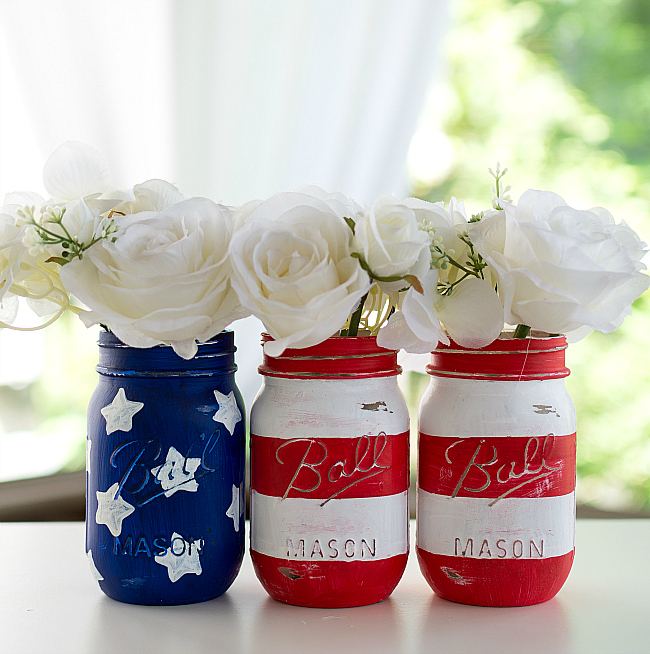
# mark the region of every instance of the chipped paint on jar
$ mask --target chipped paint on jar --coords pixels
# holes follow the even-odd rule
[[[111,333],[101,332],[99,342],[99,382],[88,407],[87,465],[86,552],[92,574],[103,592],[113,599],[133,604],[168,605],[205,601],[222,594],[232,584],[240,568],[244,551],[245,410],[233,376],[235,372],[233,332],[225,331],[199,346],[197,355],[189,361],[178,357],[171,347],[133,348],[125,345]]]
[[[390,595],[404,572],[408,554],[409,414],[395,376],[400,372],[395,352],[378,347],[373,337],[334,337],[314,347],[297,350],[287,349],[279,358],[265,356],[260,371],[265,380],[251,411],[251,555],[257,576],[272,598],[291,604],[316,607],[348,607],[377,603]]]
[[[434,591],[443,598],[462,603],[489,606],[520,606],[543,602],[555,596],[567,578],[574,558],[576,415],[563,381],[570,371],[564,365],[565,337],[500,339],[482,350],[468,350],[454,344],[437,348],[426,371],[432,376],[419,408],[417,524],[417,552],[421,570]]]

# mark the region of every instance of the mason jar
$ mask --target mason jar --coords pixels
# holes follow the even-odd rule
[[[245,409],[233,376],[235,372],[233,332],[226,331],[198,347],[198,353],[191,361],[180,358],[171,347],[159,346],[143,349],[128,347],[109,332],[99,334],[99,382],[88,407],[86,549],[91,570],[101,589],[113,599],[136,604],[182,604],[207,600],[222,594],[232,584],[240,567],[244,550]]]
[[[521,339],[501,338],[482,350],[465,349],[453,343],[434,350],[427,372],[432,376],[419,408],[417,519],[417,554],[422,572],[436,594],[451,601],[484,606],[522,606],[547,601],[559,591],[568,576],[574,556],[576,453],[576,420],[574,408],[563,381],[569,372],[564,363],[566,341],[564,336]]]
[[[333,337],[312,348],[286,350],[279,358],[266,356],[259,370],[265,381],[251,409],[251,556],[257,576],[271,597],[290,604],[317,607],[351,607],[379,602],[390,595],[404,572],[408,554],[409,424],[407,407],[397,384],[397,353],[378,347],[374,337]]]

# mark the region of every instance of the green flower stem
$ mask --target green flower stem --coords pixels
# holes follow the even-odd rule
[[[468,274],[476,277],[479,278],[479,274],[475,271],[470,270],[459,263],[452,258],[447,255],[446,255],[449,262],[450,263],[464,272]]]
[[[465,273],[461,278],[450,284],[446,286],[442,285],[439,282],[438,289],[440,290],[441,294],[446,295],[450,294],[453,289],[467,278],[468,276],[474,276],[469,273]]]
[[[527,338],[531,330],[529,326],[522,324],[520,324],[516,327],[513,338],[520,339]]]
[[[351,316],[349,326],[346,335],[350,337],[356,337],[358,334],[358,329],[365,302],[369,294],[365,294],[362,298],[357,308]]]

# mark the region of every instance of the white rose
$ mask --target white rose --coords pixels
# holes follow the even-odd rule
[[[0,211],[0,317],[1,327],[9,326],[14,322],[18,310],[20,297],[25,298],[28,305],[39,317],[58,312],[57,316],[69,306],[69,298],[59,279],[58,265],[46,262],[50,255],[42,246],[38,237],[34,232],[34,228],[29,226],[20,218],[18,213],[21,209],[20,204],[7,204]],[[20,194],[12,194],[13,200],[26,198]],[[33,241],[30,245],[30,236]]]
[[[478,223],[472,223],[468,229],[471,240],[497,276],[499,293],[504,304],[506,323],[527,325],[531,328],[552,333],[566,333],[572,341],[582,337],[594,329],[606,333],[615,330],[630,312],[631,302],[648,288],[650,279],[640,271],[646,268],[640,261],[646,246],[626,224],[616,225],[611,215],[603,209],[581,211],[570,208],[561,197],[553,193],[529,190],[521,198],[517,206],[506,204],[503,211],[493,212]]]
[[[497,295],[489,282],[475,277],[469,277],[456,286],[450,294],[442,296],[438,291],[438,270],[431,270],[422,280],[423,294],[413,288],[409,289],[402,302],[401,310],[392,315],[386,327],[379,332],[377,341],[380,346],[390,349],[403,349],[411,353],[425,353],[433,350],[439,342],[450,344],[447,334],[459,345],[469,348],[480,348],[486,346],[498,337],[503,327],[503,308]]]
[[[392,277],[402,278],[407,274],[413,275],[419,279],[430,269],[430,239],[427,233],[419,229],[415,212],[403,203],[390,196],[382,196],[357,217],[355,228],[355,249],[361,256],[372,276],[379,280],[381,288],[389,293],[399,290],[405,286],[404,281],[386,281]]]
[[[196,341],[203,342],[222,331],[231,322],[246,315],[229,284],[231,269],[227,251],[232,229],[230,210],[204,198],[193,198],[171,206],[158,213],[143,212],[125,220],[125,226],[115,242],[103,240],[88,250],[82,260],[75,260],[61,268],[61,278],[67,289],[88,306],[92,311],[81,315],[86,325],[101,323],[106,325],[125,343],[134,347],[149,347],[160,343],[171,345],[180,356],[187,359],[193,357],[197,350]]]
[[[8,326],[14,322],[18,309],[18,298],[13,292],[12,286],[21,278],[21,263],[23,258],[28,256],[26,247],[23,243],[25,228],[17,225],[15,219],[7,211],[6,205],[0,214],[0,318],[1,326]]]
[[[318,344],[339,330],[370,288],[370,280],[352,253],[352,232],[335,210],[327,202],[304,193],[291,192],[276,195],[258,205],[247,217],[244,224],[234,235],[231,243],[232,281],[242,305],[261,320],[274,340],[265,344],[265,353],[278,357],[287,347],[304,348]]]
[[[355,201],[346,195],[337,192],[331,193],[314,184],[307,184],[294,189],[294,193],[299,193],[310,196],[323,202],[340,218],[350,218],[355,220],[362,210],[361,206]]]
[[[352,199],[340,193],[330,193],[318,186],[313,184],[305,184],[293,190],[292,193],[309,196],[314,199],[319,200],[328,206],[341,220],[350,219],[356,220],[356,216],[361,212],[361,207]],[[262,204],[262,200],[257,199],[249,201],[235,210],[235,224],[234,231],[238,231],[245,224],[252,213]]]

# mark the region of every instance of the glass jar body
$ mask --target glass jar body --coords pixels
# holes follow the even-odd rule
[[[220,595],[231,585],[239,570],[244,552],[244,508],[245,434],[243,401],[235,384],[234,346],[232,332],[224,332],[201,346],[196,357],[186,362],[164,345],[146,349],[129,348],[108,332],[100,334],[99,382],[88,408],[86,548],[92,572],[104,592],[115,600],[138,604],[180,604],[204,601]]]
[[[328,339],[342,348],[340,358],[313,359],[327,365],[334,364],[345,377],[317,378],[274,376],[273,361],[266,369],[264,383],[251,409],[251,555],[257,576],[272,598],[291,604],[318,607],[347,607],[377,603],[390,595],[404,572],[408,553],[408,495],[409,473],[408,438],[409,423],[407,406],[396,382],[396,370],[389,375],[375,376],[366,372],[357,377],[345,354],[355,355],[346,342],[359,339]],[[313,357],[312,347],[297,351],[297,357]]]
[[[470,365],[449,365],[449,357],[430,371],[432,378],[419,406],[417,552],[421,570],[434,591],[443,598],[463,603],[490,606],[521,606],[547,601],[560,590],[570,571],[574,554],[575,514],[575,469],[576,423],[574,407],[567,392],[559,368],[552,363],[550,376],[545,376],[544,363],[536,367],[534,345],[522,361],[536,368],[529,374],[516,375],[519,363],[499,373],[499,363],[486,370],[484,360],[472,367],[470,354],[464,358]],[[510,349],[522,347],[511,340]],[[494,359],[509,354],[496,352]]]

